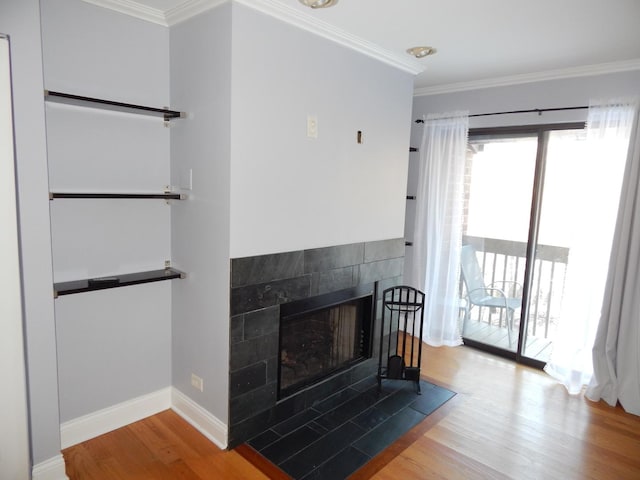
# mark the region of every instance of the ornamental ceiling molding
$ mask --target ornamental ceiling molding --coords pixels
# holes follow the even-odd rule
[[[427,87],[419,87],[414,90],[414,96],[425,96],[452,93],[473,90],[538,82],[608,74],[624,72],[629,71],[640,70],[640,59],[634,59],[623,61],[613,62],[545,71],[532,73],[490,78],[476,81],[462,82],[438,85]]]
[[[243,5],[315,34],[411,74],[415,75],[424,71],[426,67],[417,60],[407,55],[404,51],[397,53],[384,49],[373,43],[344,31],[318,19],[311,14],[303,13],[283,3],[272,0],[187,0],[176,7],[165,11],[149,7],[131,0],[83,0],[84,2],[115,11],[150,22],[165,26],[172,26],[230,1]]]
[[[166,16],[164,11],[143,5],[131,0],[83,0],[84,2],[134,17],[150,22],[162,25],[167,26],[166,20]]]

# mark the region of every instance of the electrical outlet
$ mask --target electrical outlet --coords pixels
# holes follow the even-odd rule
[[[203,379],[200,377],[192,373],[191,376],[191,384],[193,387],[201,392],[203,392]]]

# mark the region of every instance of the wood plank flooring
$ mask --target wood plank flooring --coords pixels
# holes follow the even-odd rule
[[[352,476],[352,480],[467,479],[600,479],[640,479],[640,417],[625,413],[621,408],[588,401],[581,396],[569,396],[564,388],[542,372],[467,347],[447,348],[424,347],[423,377],[459,393],[454,399]],[[99,479],[191,479],[195,480],[226,479],[256,480],[281,477],[273,470],[262,472],[237,451],[221,451],[173,412],[166,411],[63,451],[70,480]]]
[[[88,441],[68,448],[63,451],[67,474],[71,480],[118,480],[207,479],[260,480],[269,478],[248,462],[235,451],[225,451],[218,448],[170,409],[158,414]]]

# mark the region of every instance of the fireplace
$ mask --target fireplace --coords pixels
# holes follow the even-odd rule
[[[371,356],[371,337],[374,284],[369,284],[284,304],[280,308],[278,384],[278,399],[283,399],[342,370],[358,363]]]
[[[401,284],[404,260],[404,238],[391,239],[231,259],[229,398],[228,442],[230,447],[236,446],[269,427],[299,413],[339,390],[375,374],[377,370],[377,352],[380,331],[379,318],[362,317],[353,328],[353,344],[344,340],[345,344],[353,345],[353,352],[347,347],[342,348],[344,355],[330,368],[309,370],[309,377],[302,384],[296,380],[280,391],[281,359],[281,318],[321,311],[346,302],[346,307],[328,315],[341,317],[355,309],[371,316],[371,311],[377,312],[376,299],[386,287]],[[376,293],[368,299],[360,300],[371,295],[375,285]],[[349,320],[342,326],[351,326],[354,322]]]

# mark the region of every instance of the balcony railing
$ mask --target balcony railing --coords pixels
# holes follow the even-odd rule
[[[541,337],[547,339],[552,337],[559,318],[566,277],[569,252],[569,248],[539,244],[534,265],[527,333],[529,337]],[[526,258],[526,243],[499,239],[463,236],[463,244],[472,244],[476,250],[480,266],[483,272],[486,284],[506,280],[523,284]],[[506,327],[506,317],[502,308],[492,311],[488,308],[484,307],[479,309],[474,309],[473,319],[501,327]],[[516,312],[514,328],[518,328],[520,312]],[[463,285],[461,287],[462,299],[465,294]],[[507,294],[514,297],[514,291]]]

